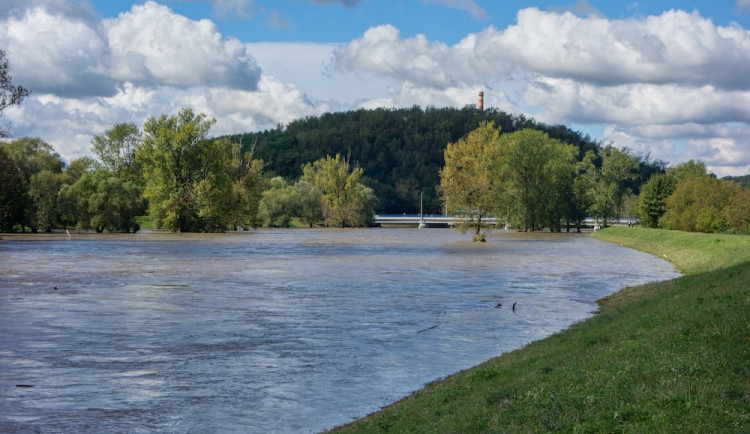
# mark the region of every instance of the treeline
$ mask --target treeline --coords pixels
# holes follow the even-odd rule
[[[505,219],[512,227],[527,230],[558,230],[594,215],[603,221],[620,216],[641,216],[645,224],[691,230],[742,230],[742,209],[712,201],[713,211],[691,211],[701,223],[687,225],[677,218],[679,208],[672,194],[683,194],[682,181],[666,163],[599,143],[564,126],[550,126],[495,110],[416,108],[406,109],[376,109],[327,114],[295,121],[286,126],[258,133],[212,138],[208,137],[215,120],[185,109],[174,115],[147,119],[141,132],[135,124],[119,124],[91,140],[93,158],[79,158],[66,165],[48,144],[38,139],[26,138],[0,143],[0,231],[49,231],[56,227],[128,233],[139,229],[137,217],[148,213],[156,226],[176,231],[216,231],[263,226],[285,227],[295,219],[306,225],[361,226],[369,224],[374,213],[418,213],[421,192],[427,213],[486,210]],[[482,182],[491,189],[491,201],[477,205],[451,196],[445,175],[452,170],[447,150],[475,140],[478,133],[485,142],[489,136],[496,152],[487,154],[493,165]],[[701,184],[691,189],[722,188],[721,198],[742,198],[746,193],[735,184],[722,181],[712,187]],[[468,161],[483,153],[470,148],[459,167],[468,168]],[[454,190],[478,194],[475,185],[464,184]],[[702,176],[711,178],[701,163],[691,163],[702,167]],[[482,173],[478,166],[471,175]]]
[[[326,114],[298,120],[271,130],[228,137],[233,142],[242,143],[245,150],[254,146],[255,155],[264,161],[266,173],[296,180],[301,174],[302,166],[323,156],[340,154],[363,169],[363,183],[372,188],[378,200],[377,212],[387,214],[416,213],[420,211],[420,192],[423,196],[424,210],[428,213],[444,212],[444,204],[435,188],[439,185],[439,171],[443,164],[443,152],[447,144],[460,139],[486,121],[492,122],[504,133],[530,128],[543,131],[553,138],[576,147],[579,159],[589,150],[598,152],[601,144],[563,125],[550,126],[522,116],[515,116],[492,108],[481,111],[472,106],[461,108],[423,108],[415,107],[402,109],[364,109]],[[643,160],[638,179],[628,184],[633,191],[653,173],[663,171],[665,163]]]
[[[527,129],[504,134],[491,122],[484,122],[465,137],[447,145],[444,155],[445,164],[440,173],[440,189],[446,202],[461,209],[465,216],[463,229],[473,228],[475,241],[484,241],[483,216],[492,214],[516,228],[525,231],[546,228],[552,231],[561,231],[563,226],[574,224],[580,229],[581,221],[587,216],[595,216],[602,226],[607,226],[610,219],[620,217],[629,206],[631,215],[639,216],[646,227],[659,227],[689,231],[750,233],[750,189],[743,189],[735,182],[717,179],[709,174],[704,163],[690,161],[653,174],[642,187],[638,196],[627,185],[638,177],[642,159],[623,149],[606,146],[596,151],[588,149],[580,160],[576,147],[552,138],[542,131]]]
[[[647,227],[672,229],[695,232],[730,232],[750,234],[750,188],[744,186],[733,178],[717,179],[709,173],[704,163],[691,161],[670,168],[663,174],[655,174],[643,186],[636,205],[636,212],[641,220],[641,224]]]
[[[289,222],[286,216],[298,216],[309,225],[322,224],[333,226],[363,226],[369,224],[374,212],[375,199],[371,189],[360,183],[361,168],[351,167],[345,158],[326,156],[305,165],[300,179],[290,188],[282,178],[268,179],[263,172],[264,163],[247,150],[225,138],[211,139],[207,135],[215,121],[185,108],[175,115],[147,119],[142,132],[133,124],[119,124],[92,140],[94,158],[84,157],[72,161],[66,166],[50,145],[38,139],[26,138],[0,143],[0,232],[50,231],[56,227],[115,232],[139,231],[137,217],[148,213],[158,227],[184,232],[212,232],[260,226],[286,226]]]

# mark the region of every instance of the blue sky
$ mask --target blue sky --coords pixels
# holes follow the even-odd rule
[[[691,159],[703,160],[717,176],[750,174],[750,0],[625,2],[592,0],[511,1],[481,0],[5,0],[0,3],[0,48],[6,50],[14,82],[33,90],[22,106],[6,109],[0,122],[10,123],[14,136],[37,136],[51,144],[67,160],[90,154],[91,138],[122,121],[141,125],[149,117],[170,114],[185,106],[217,118],[214,134],[258,131],[282,125],[301,117],[358,108],[423,106],[458,107],[476,103],[477,91],[485,91],[485,105],[553,124],[565,124],[607,143],[674,164]]]
[[[515,21],[517,11],[531,6],[544,10],[559,10],[586,11],[589,7],[612,19],[621,19],[660,14],[671,9],[679,9],[691,12],[695,10],[720,26],[736,22],[747,28],[750,21],[750,10],[742,10],[732,0],[717,1],[655,0],[643,1],[601,1],[577,2],[573,0],[539,1],[494,0],[473,2],[484,14],[472,14],[470,10],[449,6],[472,2],[451,1],[436,2],[388,0],[372,0],[345,2],[334,1],[314,3],[301,0],[266,0],[218,2],[216,6],[210,2],[167,0],[162,2],[176,12],[196,20],[208,17],[221,28],[222,34],[250,42],[268,41],[345,42],[357,37],[367,28],[383,24],[393,24],[407,37],[422,33],[429,39],[454,44],[470,33],[478,32],[489,25],[501,28],[506,27]],[[104,17],[115,17],[138,2],[127,0],[96,0],[93,7]]]

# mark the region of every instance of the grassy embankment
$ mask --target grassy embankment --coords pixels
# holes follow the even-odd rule
[[[337,430],[345,432],[535,432],[552,430],[602,432],[748,432],[750,426],[750,237],[625,228],[611,228],[595,234],[597,238],[648,252],[671,261],[685,276],[674,280],[628,288],[600,301],[600,313],[553,336],[436,382],[385,409]]]

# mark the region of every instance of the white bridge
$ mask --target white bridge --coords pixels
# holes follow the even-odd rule
[[[434,228],[450,228],[466,221],[467,217],[460,215],[426,214],[403,214],[401,215],[395,214],[389,215],[374,215],[374,224],[377,226],[404,226]],[[608,225],[613,226],[632,226],[638,224],[637,220],[632,218],[608,219]],[[594,218],[590,217],[581,222],[582,226],[597,229],[601,226],[601,222]],[[499,221],[497,217],[485,216],[482,219],[483,224],[495,226],[499,223],[504,225],[504,221]]]
[[[462,222],[466,222],[466,217],[458,215],[424,214],[425,215],[413,214],[405,214],[401,215],[374,215],[374,221],[375,225],[382,226],[408,226],[434,228],[446,228],[453,227]],[[482,218],[482,223],[493,226],[498,224],[498,220],[496,217],[486,216]]]

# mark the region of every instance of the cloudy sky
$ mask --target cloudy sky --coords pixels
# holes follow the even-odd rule
[[[365,107],[460,107],[476,103],[478,90],[484,91],[485,105],[553,124],[561,123],[604,141],[674,164],[691,159],[704,160],[716,175],[750,175],[750,0],[651,0],[642,2],[605,0],[189,0],[1,0],[0,5],[0,47],[6,51],[14,82],[33,91],[21,106],[4,110],[0,123],[10,123],[14,137],[40,136],[67,160],[89,154],[91,137],[122,121],[142,125],[147,117],[173,113],[185,106],[217,118],[214,135],[263,130],[306,116]]]

